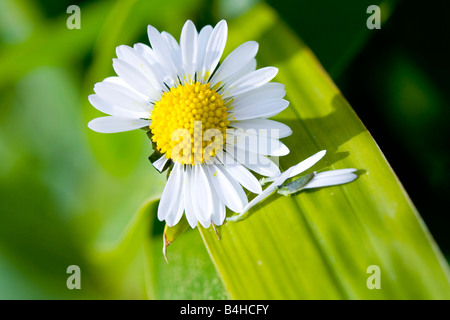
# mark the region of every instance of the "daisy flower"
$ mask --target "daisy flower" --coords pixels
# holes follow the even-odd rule
[[[170,226],[177,224],[184,213],[190,226],[194,229],[199,222],[206,229],[212,224],[221,225],[225,219],[226,206],[235,213],[242,213],[249,205],[245,189],[256,194],[263,193],[261,184],[251,171],[266,177],[277,177],[281,175],[278,164],[267,156],[284,156],[290,151],[279,139],[292,134],[291,129],[282,123],[267,119],[286,109],[289,103],[283,99],[285,95],[284,85],[270,81],[276,76],[278,69],[274,67],[256,68],[257,41],[246,42],[236,48],[219,64],[227,39],[227,24],[223,19],[214,27],[206,26],[198,32],[194,24],[188,20],[182,28],[179,44],[168,32],[160,32],[152,26],[148,26],[148,35],[151,47],[140,43],[131,47],[123,45],[116,48],[117,59],[113,59],[113,67],[118,76],[107,78],[94,86],[95,94],[89,96],[89,101],[94,107],[110,116],[93,119],[88,125],[94,131],[105,133],[120,132],[144,128],[152,141],[154,152],[149,158],[160,172],[169,169],[170,173],[159,204],[158,218]]]

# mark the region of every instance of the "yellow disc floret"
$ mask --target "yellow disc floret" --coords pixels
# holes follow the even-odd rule
[[[181,85],[171,88],[169,92],[164,92],[160,100],[155,103],[151,116],[152,121],[150,126],[153,141],[156,145],[158,151],[165,153],[166,157],[182,164],[193,164],[203,163],[213,156],[215,149],[211,147],[213,143],[220,143],[221,148],[225,140],[226,127],[229,125],[227,109],[221,95],[211,88],[209,83],[205,84],[198,83]]]

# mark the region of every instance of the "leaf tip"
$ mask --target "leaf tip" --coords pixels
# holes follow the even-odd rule
[[[220,241],[220,237],[218,233],[218,231],[215,224],[213,223],[211,223],[211,225],[215,233],[218,240]]]
[[[167,256],[167,247],[171,244],[171,240],[170,242],[167,237],[165,231],[163,234],[163,250],[162,248],[163,255],[166,261],[166,263],[169,263]]]

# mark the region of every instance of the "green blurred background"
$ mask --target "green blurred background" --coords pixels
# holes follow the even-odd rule
[[[450,91],[447,78],[449,70],[448,24],[445,16],[450,6],[445,0],[428,2],[387,0],[383,1],[350,0],[286,1],[231,0],[113,1],[0,0],[0,299],[79,299],[102,298],[217,299],[228,298],[197,232],[186,232],[185,239],[170,246],[170,264],[166,265],[161,253],[162,222],[142,221],[135,213],[146,200],[160,196],[165,180],[153,170],[147,159],[152,150],[144,133],[134,132],[108,135],[91,132],[86,125],[89,119],[102,115],[86,101],[94,84],[114,74],[112,66],[116,46],[121,44],[148,43],[145,27],[149,24],[171,33],[177,38],[186,19],[192,19],[199,27],[225,18],[231,23],[257,5],[269,5],[313,51],[374,137],[409,194],[446,257],[450,256],[450,239],[447,234],[449,220],[446,197],[450,189],[448,129]],[[366,29],[367,7],[373,4],[381,6],[382,27],[379,31]],[[73,264],[80,266],[82,273],[82,290],[68,290],[66,268]],[[66,8],[73,3],[81,7],[81,30],[68,30]],[[129,238],[128,244],[117,247],[126,231],[138,225],[151,244],[143,248],[140,239]],[[152,259],[152,278],[144,280],[140,266]],[[151,259],[142,252],[151,252]]]

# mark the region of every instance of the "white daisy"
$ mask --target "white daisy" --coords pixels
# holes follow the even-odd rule
[[[283,111],[290,104],[284,99],[285,93],[283,84],[270,82],[278,72],[277,68],[271,67],[256,69],[257,42],[249,41],[239,46],[219,64],[227,40],[227,24],[223,19],[213,28],[207,25],[198,32],[191,21],[187,21],[182,30],[179,44],[170,34],[148,26],[148,34],[151,47],[138,43],[134,47],[120,46],[116,50],[118,58],[113,60],[113,65],[118,77],[110,77],[94,86],[95,94],[88,97],[94,107],[110,116],[93,119],[88,125],[92,130],[105,133],[120,132],[146,127],[154,145],[155,152],[151,157],[154,166],[161,172],[170,167],[171,171],[158,208],[158,218],[165,221],[170,226],[177,224],[184,212],[191,227],[195,228],[199,222],[205,229],[213,223],[220,226],[225,219],[225,208],[240,213],[249,204],[244,188],[256,194],[263,192],[260,183],[250,170],[264,176],[271,177],[281,175],[278,165],[265,156],[284,156],[290,151],[279,139],[292,134],[289,127],[281,123],[266,119]]]

